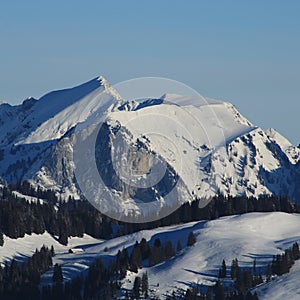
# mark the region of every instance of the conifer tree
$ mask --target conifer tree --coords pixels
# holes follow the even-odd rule
[[[232,259],[231,270],[231,279],[236,279],[239,271],[239,266],[237,258],[233,260]]]
[[[165,258],[168,259],[174,256],[175,256],[175,250],[173,248],[171,241],[167,241],[165,245],[164,250]]]
[[[149,258],[150,252],[150,247],[148,243],[145,238],[142,238],[141,242],[140,243],[140,248],[142,256],[142,258],[143,260]]]
[[[142,293],[146,299],[148,296],[148,287],[149,289],[148,276],[146,271],[144,274],[143,272],[141,284],[142,286]]]
[[[176,248],[177,252],[180,252],[182,250],[182,246],[180,240],[178,240],[177,243],[177,250]]]
[[[227,269],[226,264],[224,259],[223,258],[222,265],[219,271],[219,276],[217,277],[221,278],[225,278],[227,274]]]
[[[134,282],[132,292],[132,296],[133,294],[134,299],[139,299],[140,297],[141,280],[142,279],[138,276],[136,276]]]
[[[4,244],[3,232],[1,230],[0,232],[0,246],[3,246]]]
[[[298,260],[300,257],[300,255],[299,246],[297,242],[293,244],[292,249],[292,253],[294,260]]]
[[[62,270],[60,265],[56,263],[54,267],[53,276],[52,278],[54,283],[62,283],[63,281],[63,277]]]
[[[193,232],[190,232],[188,236],[187,246],[193,246],[195,244],[196,240],[196,239]]]
[[[219,279],[214,287],[215,295],[215,299],[220,300],[225,300],[225,293],[224,288],[221,282],[220,281]]]
[[[139,243],[137,241],[136,244],[135,244],[130,257],[130,266],[132,271],[136,273],[137,273],[139,267],[140,268],[142,265],[142,256]]]
[[[253,274],[256,275],[256,258],[254,258],[253,265]]]
[[[267,282],[271,281],[272,275],[272,268],[270,264],[267,265],[266,276],[266,282]]]
[[[51,256],[54,257],[55,255],[55,251],[53,246],[52,244],[51,248],[50,252],[51,250]]]

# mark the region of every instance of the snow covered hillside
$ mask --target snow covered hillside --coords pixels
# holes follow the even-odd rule
[[[167,261],[154,267],[147,267],[140,270],[140,276],[143,272],[147,271],[149,278],[149,284],[155,290],[157,295],[165,295],[178,288],[186,289],[197,284],[202,285],[213,285],[217,279],[219,269],[224,258],[229,268],[233,259],[238,258],[240,266],[252,268],[254,257],[257,261],[257,268],[264,267],[272,261],[272,256],[281,253],[295,241],[300,241],[298,229],[300,222],[300,215],[290,215],[283,213],[253,213],[240,216],[227,217],[212,221],[195,223],[187,225],[173,227],[156,234],[152,239],[159,237],[162,241],[171,240],[175,249],[178,238],[181,240],[182,245],[186,245],[186,238],[189,231],[193,231],[197,239],[196,245],[186,248],[179,254]],[[132,284],[137,274],[131,273],[124,281],[124,288],[132,289]],[[288,299],[297,299],[295,295],[300,293],[299,285],[295,285],[291,291],[291,297]],[[281,299],[280,297],[268,298],[268,292],[276,283],[282,281],[276,279],[271,283],[269,288],[266,292],[266,299]],[[291,280],[295,281],[299,280],[299,274],[296,272],[289,275]],[[260,295],[264,294],[263,287],[261,287]],[[297,269],[297,265],[293,268]]]
[[[102,241],[98,239],[93,238],[90,236],[85,234],[82,238],[78,237],[74,237],[70,238],[67,246],[61,245],[53,236],[46,232],[40,235],[32,233],[31,235],[26,234],[23,238],[14,239],[4,236],[4,246],[0,248],[0,262],[3,263],[9,261],[13,258],[21,262],[25,261],[34,254],[35,250],[38,249],[38,250],[44,245],[50,248],[53,245],[56,253],[67,253],[70,248],[76,247],[83,244],[88,245],[88,244],[101,243]]]
[[[76,167],[73,160],[74,130],[78,124],[95,122],[99,117],[106,120],[108,128],[101,140],[99,152],[104,161],[117,154],[120,163],[111,167],[117,168],[126,163],[129,169],[135,168],[145,174],[151,170],[149,164],[154,153],[166,167],[166,175],[162,184],[149,189],[146,201],[158,201],[161,206],[167,205],[166,192],[174,186],[174,182],[180,181],[180,187],[177,192],[181,196],[180,203],[199,197],[207,198],[219,194],[238,196],[243,195],[258,197],[265,194],[288,195],[293,201],[299,201],[300,197],[299,171],[300,150],[273,129],[264,131],[254,125],[242,116],[232,104],[207,98],[167,94],[158,99],[152,99],[125,101],[109,84],[103,77],[99,77],[77,87],[49,93],[39,99],[28,98],[21,105],[13,106],[4,103],[0,105],[0,175],[7,183],[28,180],[35,186],[56,191],[66,198],[70,195],[76,198],[80,196],[80,191],[75,183],[74,171]],[[134,197],[147,196],[130,183],[121,173],[117,174],[101,165],[106,173],[102,175],[113,182],[111,188],[126,201]],[[113,140],[122,135],[121,147],[115,149]],[[140,208],[134,204],[130,206],[138,215]],[[124,207],[118,209],[123,213]]]
[[[237,216],[224,217],[216,220],[189,223],[143,231],[105,241],[97,240],[85,235],[83,238],[71,238],[67,247],[59,244],[47,233],[40,236],[34,234],[15,240],[5,238],[5,244],[0,250],[1,260],[13,257],[21,259],[33,253],[34,250],[44,244],[49,246],[54,245],[56,255],[53,259],[55,263],[61,264],[64,278],[68,280],[84,273],[95,258],[101,257],[106,262],[115,258],[119,249],[130,248],[144,237],[152,246],[155,239],[159,238],[162,242],[171,241],[175,249],[179,239],[184,249],[170,259],[152,267],[148,267],[147,261],[143,262],[143,267],[138,274],[129,272],[122,282],[122,290],[132,289],[134,277],[147,271],[149,279],[149,289],[158,296],[164,296],[176,289],[186,289],[197,284],[205,286],[213,285],[217,279],[218,271],[224,258],[229,272],[231,261],[237,258],[241,267],[252,267],[254,258],[256,258],[256,269],[265,268],[272,259],[273,255],[280,254],[287,248],[291,246],[295,241],[300,242],[299,228],[300,224],[300,215],[276,212],[272,213],[254,213]],[[300,292],[299,282],[299,261],[292,268],[290,274],[275,278],[269,283],[256,288],[261,299],[282,299],[283,286],[288,286],[288,299],[296,299]],[[41,285],[52,283],[53,268],[43,275]],[[197,241],[192,247],[186,247],[188,234],[192,231],[195,235]],[[69,253],[68,249],[72,247],[82,248],[84,252],[76,254]]]
[[[275,279],[269,283],[263,285],[256,289],[259,299],[264,300],[272,299],[276,300],[285,299],[289,299],[296,300],[300,298],[299,280],[300,276],[300,263],[298,260],[289,273]]]

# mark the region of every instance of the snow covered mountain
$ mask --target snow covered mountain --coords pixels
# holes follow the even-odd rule
[[[164,205],[166,190],[173,188],[176,181],[181,182],[177,192],[181,195],[180,202],[189,201],[197,197],[208,198],[217,194],[232,195],[244,195],[257,197],[270,194],[287,195],[294,201],[300,201],[299,171],[300,149],[294,146],[286,139],[273,129],[265,131],[255,126],[240,114],[232,104],[207,98],[201,101],[196,97],[167,94],[158,99],[150,99],[126,101],[109,84],[102,76],[77,87],[49,93],[38,99],[28,98],[21,105],[13,106],[4,103],[0,105],[0,175],[6,183],[28,180],[35,186],[56,191],[66,198],[70,195],[76,198],[80,196],[74,173],[75,167],[73,159],[74,134],[76,125],[91,122],[100,117],[105,119],[105,126],[96,149],[103,160],[97,168],[103,170],[102,176],[116,193],[124,198],[138,198],[149,197],[148,201],[159,200],[160,205]],[[144,191],[128,182],[124,183],[125,178],[122,173],[116,174],[115,170],[125,161],[128,167],[146,173],[151,171],[149,165],[154,153],[165,166],[166,172],[161,183]],[[119,165],[113,166],[108,163],[111,156],[118,157]],[[116,145],[113,140],[121,136],[121,141]],[[140,209],[133,205],[133,209]]]

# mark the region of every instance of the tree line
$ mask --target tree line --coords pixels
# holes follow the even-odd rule
[[[25,234],[33,234],[31,233],[41,234],[46,231],[55,236],[58,236],[58,240],[62,245],[67,245],[69,236],[74,236],[82,237],[85,232],[86,233],[96,238],[101,238],[106,239],[111,237],[112,231],[112,220],[108,218],[97,210],[87,201],[77,201],[70,198],[67,202],[58,200],[52,201],[54,198],[50,198],[49,202],[39,203],[41,202],[31,203],[17,197],[9,188],[5,187],[2,193],[2,200],[0,200],[0,245],[3,246],[3,233],[10,238],[17,238],[24,237]]]
[[[63,201],[59,199],[53,191],[49,190],[34,189],[29,183],[25,182],[16,186],[7,186],[2,189],[2,195],[0,202],[0,246],[3,245],[3,233],[12,238],[18,238],[31,233],[41,234],[47,231],[51,234],[59,237],[58,240],[61,244],[66,245],[70,236],[82,236],[86,233],[96,238],[100,238],[107,239],[113,237],[113,226],[117,228],[114,235],[117,236],[125,235],[145,229],[149,229],[193,221],[206,220],[211,220],[223,216],[253,212],[262,212],[281,211],[289,213],[299,213],[300,209],[298,205],[293,203],[286,197],[267,196],[258,199],[254,198],[240,197],[230,197],[220,196],[212,198],[206,206],[202,207],[203,200],[199,199],[185,203],[170,215],[166,217],[156,221],[145,223],[126,223],[113,220],[104,215],[95,208],[86,200],[75,200],[70,197],[68,201]],[[19,198],[12,192],[15,188],[23,194],[46,200],[42,205],[38,200],[36,203],[31,203]]]

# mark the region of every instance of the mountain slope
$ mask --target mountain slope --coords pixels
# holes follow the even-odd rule
[[[22,260],[25,256],[19,256],[20,253],[30,255],[43,244],[50,246],[53,244],[56,254],[53,260],[61,265],[65,282],[85,272],[94,259],[101,257],[106,264],[117,255],[118,251],[128,247],[130,252],[136,241],[140,242],[143,237],[153,246],[155,239],[159,238],[163,244],[170,240],[175,249],[179,239],[184,249],[170,259],[152,267],[148,267],[148,262],[144,261],[143,268],[137,273],[128,272],[126,277],[122,282],[122,289],[132,289],[135,276],[142,275],[146,270],[149,278],[149,289],[159,296],[164,296],[173,291],[181,288],[185,290],[191,286],[213,286],[217,279],[219,269],[224,258],[226,262],[229,274],[231,261],[237,257],[241,268],[252,268],[254,258],[256,258],[256,267],[264,269],[272,260],[273,255],[280,254],[296,241],[300,242],[298,230],[300,223],[300,216],[296,214],[290,214],[278,212],[271,213],[252,213],[239,216],[224,217],[216,220],[196,222],[140,231],[129,235],[119,237],[104,241],[94,239],[86,235],[82,238],[70,238],[68,246],[61,246],[53,237],[48,234],[26,236],[16,240],[5,238],[5,244],[0,249],[0,255],[2,260],[13,257]],[[281,288],[284,283],[289,284],[289,299],[297,299],[300,290],[296,280],[299,280],[298,261],[289,274],[274,279],[268,284],[258,287],[258,292],[262,299],[281,299],[281,294],[276,294],[277,288]],[[52,284],[53,268],[42,276],[41,285]],[[197,242],[191,247],[186,246],[188,234],[192,231],[195,235]],[[83,253],[75,254],[67,252],[72,246],[84,249]]]
[[[267,264],[271,262],[273,255],[281,254],[285,248],[290,247],[294,241],[299,241],[299,235],[297,231],[299,220],[299,215],[293,215],[277,213],[254,213],[238,216],[226,217],[212,221],[193,223],[162,229],[161,233],[152,236],[152,243],[155,238],[160,238],[162,242],[171,240],[175,249],[178,240],[180,240],[182,245],[186,245],[187,234],[191,231],[193,231],[197,239],[196,245],[188,247],[171,259],[153,267],[144,267],[140,270],[139,275],[147,271],[151,288],[155,289],[157,295],[166,295],[179,288],[186,289],[196,285],[203,286],[212,285],[216,282],[219,269],[223,259],[226,261],[229,275],[230,269],[230,265],[233,259],[237,258],[242,268],[252,268],[254,258],[256,258],[257,268],[265,268]],[[134,279],[137,274],[132,273],[124,280],[125,288],[131,289],[133,284]],[[299,286],[296,284],[291,292],[291,296],[299,293]],[[295,274],[294,280],[299,279],[298,275]],[[264,299],[273,299],[267,297]],[[279,296],[275,299],[281,299]],[[270,296],[267,292],[266,296]]]
[[[299,299],[300,290],[299,289],[300,267],[300,262],[296,261],[295,265],[291,269],[290,273],[274,279],[274,280],[267,284],[261,286],[256,289],[259,299],[264,300],[272,299],[276,300],[287,299]]]
[[[70,133],[78,123],[85,121],[89,117],[97,113],[105,114],[107,110],[111,110],[120,105],[122,99],[104,78],[101,76],[77,87],[49,93],[38,100],[33,99],[25,100],[22,105],[13,107],[7,104],[0,105],[0,116],[4,116],[0,126],[2,139],[1,144],[1,163],[0,168],[2,178],[9,183],[14,183],[24,180],[31,180],[34,185],[48,189],[53,189],[63,194],[67,197],[70,193],[76,195],[77,191],[74,186],[74,180],[72,158],[72,145],[68,142]]]
[[[134,108],[129,111],[119,111],[110,113],[110,117],[128,129],[135,139],[140,139],[144,136],[147,141],[145,142],[150,150],[160,154],[175,170],[187,186],[191,195],[204,198],[220,194],[238,196],[244,195],[257,197],[270,194],[287,195],[297,202],[299,192],[297,186],[299,175],[298,158],[299,149],[293,146],[278,133],[274,129],[272,135],[253,125],[247,120],[229,103],[208,99],[202,103],[196,98],[173,95],[165,95],[161,103],[153,105],[146,105],[141,109]]]
[[[172,182],[182,182],[176,194],[183,195],[180,203],[190,201],[196,197],[208,198],[218,194],[231,195],[242,195],[258,197],[266,194],[287,195],[294,201],[298,201],[300,193],[299,177],[299,164],[300,150],[292,145],[287,140],[274,130],[263,131],[243,117],[232,104],[214,99],[167,94],[158,99],[150,99],[126,101],[115,91],[102,76],[74,88],[52,92],[37,100],[31,98],[26,100],[19,106],[0,104],[0,175],[7,183],[28,180],[35,186],[56,191],[66,198],[70,195],[76,198],[80,196],[74,173],[75,165],[73,160],[74,130],[78,124],[94,124],[103,119],[108,129],[103,138],[107,143],[101,145],[106,149],[99,149],[100,153],[106,153],[107,157],[115,155],[118,148],[118,163],[105,173],[106,178],[115,178],[114,190],[125,199],[140,193],[134,185],[138,182],[124,182],[127,176],[121,176],[127,163],[127,168],[133,166],[146,173],[151,171],[149,163],[157,156],[162,164],[166,166],[168,180],[148,193],[153,201],[160,199],[160,205],[164,205],[167,186],[173,187]],[[115,142],[119,135],[123,142],[116,148]],[[140,208],[132,202],[133,208],[137,213]],[[119,206],[120,212],[124,212],[124,206]]]

